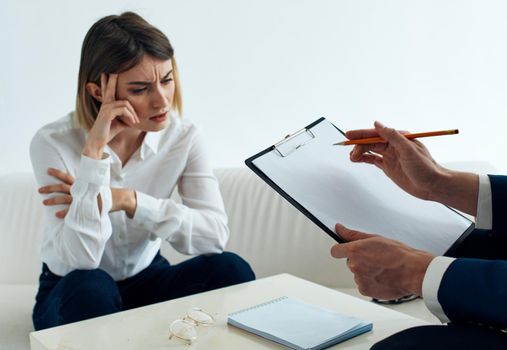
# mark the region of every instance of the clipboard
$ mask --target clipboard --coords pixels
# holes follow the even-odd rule
[[[333,146],[334,143],[346,140],[344,132],[323,117],[298,131],[289,135],[279,142],[245,160],[245,164],[265,182],[338,243],[345,241],[334,232],[334,225],[338,222],[351,229],[376,234],[400,241],[414,248],[424,250],[437,255],[451,255],[455,249],[475,227],[473,222],[453,209],[439,203],[421,200],[403,191],[386,176],[382,170],[369,164],[353,163],[349,160],[350,148]]]

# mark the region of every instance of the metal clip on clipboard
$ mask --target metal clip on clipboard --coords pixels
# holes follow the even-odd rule
[[[274,150],[282,157],[286,157],[293,152],[315,139],[315,135],[310,129],[304,128],[294,133],[287,135],[284,139],[273,145]]]

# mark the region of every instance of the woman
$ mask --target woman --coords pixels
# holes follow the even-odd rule
[[[128,12],[118,16],[108,16],[95,23],[88,32],[83,43],[78,82],[76,110],[65,117],[40,129],[33,138],[30,150],[34,172],[44,198],[46,223],[41,253],[43,264],[33,317],[34,327],[38,330],[247,281],[255,278],[250,266],[236,254],[222,253],[228,237],[227,219],[216,179],[209,164],[201,137],[190,122],[174,116],[170,112],[181,114],[182,103],[176,63],[171,45],[166,36],[135,13]],[[183,254],[200,255],[180,264],[170,265],[159,253],[162,238]],[[169,198],[176,185],[183,201],[180,205]]]

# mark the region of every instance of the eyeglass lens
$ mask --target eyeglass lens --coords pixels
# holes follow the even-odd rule
[[[209,314],[199,308],[194,307],[188,310],[186,315],[183,319],[179,319],[172,322],[170,326],[170,332],[171,334],[169,338],[175,337],[181,340],[191,343],[197,339],[197,331],[196,326],[201,325],[210,325],[214,323],[214,318]]]
[[[211,315],[198,308],[192,308],[188,310],[187,314],[188,318],[189,318],[198,324],[207,325],[214,323],[214,320]]]
[[[176,320],[172,322],[170,328],[171,336],[176,337],[185,341],[191,342],[197,339],[197,331],[195,325],[185,320]]]

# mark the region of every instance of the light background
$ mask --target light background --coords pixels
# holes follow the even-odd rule
[[[460,135],[425,140],[437,161],[486,160],[504,173],[507,169],[504,156],[507,101],[507,1],[425,0],[418,1],[398,0],[260,0],[96,1],[35,1],[3,0],[0,4],[0,174],[31,170],[28,148],[32,136],[39,127],[66,114],[74,107],[81,42],[89,27],[102,16],[135,10],[168,35],[174,47],[181,72],[185,114],[204,129],[214,167],[243,166],[243,160],[323,115],[344,130],[371,126],[375,118],[397,128],[418,131],[459,128]]]

